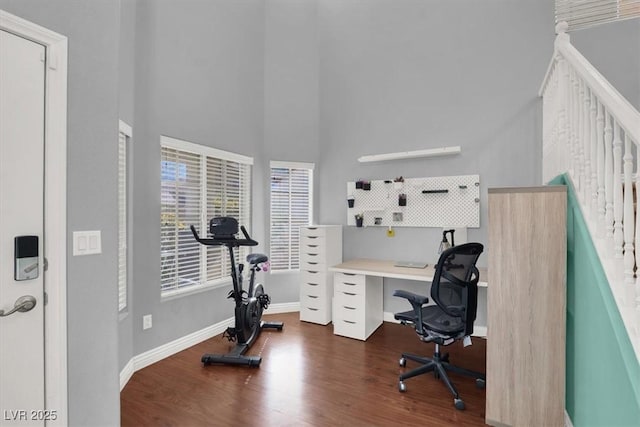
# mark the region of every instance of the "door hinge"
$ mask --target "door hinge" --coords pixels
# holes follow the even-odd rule
[[[48,294],[45,290],[43,297],[43,304],[46,305],[48,304]]]
[[[43,271],[48,271],[48,259],[46,257],[42,257],[44,258],[43,261]]]

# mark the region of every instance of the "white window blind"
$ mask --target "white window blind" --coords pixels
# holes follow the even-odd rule
[[[271,270],[276,271],[299,269],[300,234],[299,230],[301,226],[311,225],[312,219],[312,212],[313,164],[305,163],[281,162],[271,162],[270,184],[271,188],[270,209],[270,262]]]
[[[207,247],[196,242],[189,227],[194,225],[202,237],[208,236],[209,220],[216,216],[233,216],[241,225],[250,226],[250,207],[251,158],[162,136],[161,156],[161,289],[164,294],[200,286],[208,286],[223,282],[230,276],[228,254],[225,247]],[[244,260],[249,248],[241,248],[236,260]]]
[[[556,23],[567,21],[569,31],[586,28],[604,23],[628,19],[636,17],[640,17],[640,0],[556,0]]]
[[[127,264],[128,252],[128,226],[127,222],[128,210],[127,158],[128,142],[132,136],[131,128],[124,122],[120,121],[119,128],[118,153],[118,303],[119,311],[123,311],[127,306],[128,278],[128,268]]]

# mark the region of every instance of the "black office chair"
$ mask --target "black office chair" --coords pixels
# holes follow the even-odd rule
[[[477,308],[477,287],[479,272],[475,265],[478,258],[483,251],[483,245],[479,243],[465,243],[443,251],[435,268],[435,273],[431,286],[431,298],[437,305],[426,305],[429,301],[428,297],[397,289],[393,295],[407,299],[414,308],[410,311],[397,313],[393,316],[403,324],[411,324],[422,342],[435,342],[435,355],[430,358],[404,353],[399,361],[400,366],[405,367],[407,358],[423,365],[399,376],[399,391],[406,392],[405,379],[433,371],[435,377],[443,380],[453,395],[455,407],[460,410],[464,409],[464,403],[447,375],[448,371],[476,378],[476,386],[484,388],[486,375],[449,364],[448,354],[440,355],[440,345],[448,345],[472,334]]]

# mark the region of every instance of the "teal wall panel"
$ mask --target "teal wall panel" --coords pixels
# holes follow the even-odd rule
[[[566,383],[566,409],[575,427],[600,426],[640,426],[640,366],[636,357],[587,227],[576,199],[573,187],[565,176],[559,176],[550,183],[568,185],[567,246],[567,312]]]

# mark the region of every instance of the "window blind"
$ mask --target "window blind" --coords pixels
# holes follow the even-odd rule
[[[271,187],[270,210],[270,266],[273,271],[299,269],[300,234],[299,230],[301,226],[310,225],[312,220],[312,192],[313,164],[309,164],[285,162],[271,162],[271,172],[270,183]]]
[[[118,145],[118,308],[120,312],[127,307],[127,284],[128,268],[127,264],[128,252],[127,248],[128,234],[127,216],[128,212],[127,169],[127,142],[130,136],[131,132],[126,130],[127,126],[121,123],[120,127]]]
[[[556,0],[555,17],[557,23],[564,21],[568,22],[568,31],[586,28],[609,22],[624,20],[636,17],[640,17],[640,0]]]
[[[190,230],[193,224],[204,237],[208,234],[210,219],[216,216],[233,216],[241,225],[250,226],[250,188],[252,159],[250,158],[163,136],[161,153],[161,288],[163,292],[176,291],[194,286],[214,285],[224,281],[231,273],[227,250],[223,247],[207,247],[196,242]],[[244,260],[249,251],[246,246],[236,252],[236,261]]]

